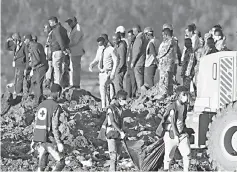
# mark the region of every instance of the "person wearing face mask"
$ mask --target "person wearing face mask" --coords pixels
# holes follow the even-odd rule
[[[110,164],[109,171],[116,171],[117,160],[121,150],[122,144],[121,140],[123,140],[125,136],[125,134],[123,130],[122,131],[123,125],[123,112],[125,109],[127,103],[126,98],[127,98],[127,94],[128,93],[123,90],[121,90],[117,93],[115,102],[109,106],[108,106],[106,114],[106,118],[102,126],[102,127],[106,128],[105,133],[107,139],[110,158]]]
[[[226,51],[227,49],[226,45],[225,41],[226,43],[226,38],[225,38],[221,29],[216,29],[214,32],[213,38],[215,42],[215,46],[218,51]]]
[[[188,95],[189,93],[187,88],[183,86],[178,86],[176,89],[176,100],[168,106],[166,113],[164,114],[163,118],[156,131],[156,133],[159,137],[163,137],[163,138],[165,145],[164,166],[164,171],[169,171],[170,169],[170,162],[173,158],[175,153],[176,148],[178,147],[183,159],[183,170],[184,172],[188,172],[190,161],[191,151],[189,139],[188,135],[185,131],[186,125],[185,126],[185,122],[187,115],[187,111]]]
[[[193,51],[192,44],[192,40],[190,38],[186,38],[184,42],[185,42],[185,52],[183,61],[182,65],[181,76],[183,79],[183,86],[185,86],[190,92],[190,85],[194,75],[194,68],[196,64],[196,60],[195,55]]]
[[[57,101],[59,98],[62,91],[62,87],[60,85],[56,84],[52,84],[50,91],[51,91],[50,96],[39,105],[35,116],[35,122],[33,134],[33,137],[31,145],[31,152],[32,152],[37,149],[39,161],[38,162],[38,170],[36,171],[44,171],[47,165],[48,161],[48,155],[51,154],[51,155],[56,161],[56,165],[54,169],[51,171],[60,171],[64,168],[65,164],[65,162],[64,157],[60,154],[64,151],[64,146],[61,140],[60,139],[60,134],[58,128],[60,123],[59,122],[59,117],[62,112],[62,110],[60,106]]]
[[[23,86],[24,76],[28,75],[27,74],[28,65],[29,59],[29,54],[27,45],[22,41],[20,36],[19,33],[15,33],[11,36],[13,37],[8,38],[6,44],[5,43],[6,50],[11,51],[13,51],[14,55],[12,66],[15,68],[15,80],[14,84],[15,88],[14,95],[23,95]]]

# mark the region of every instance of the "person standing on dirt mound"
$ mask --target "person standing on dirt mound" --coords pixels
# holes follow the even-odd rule
[[[183,166],[184,172],[188,172],[190,161],[190,157],[191,151],[189,139],[188,135],[184,130],[186,127],[185,122],[187,114],[187,109],[188,95],[189,93],[187,88],[183,86],[178,86],[176,89],[176,101],[175,101],[169,105],[165,114],[164,114],[163,118],[156,131],[156,134],[161,138],[162,136],[165,144],[164,166],[164,170],[170,170],[170,162],[173,158],[175,153],[177,146],[183,158]]]
[[[116,96],[116,101],[107,108],[107,115],[106,113],[107,124],[103,123],[103,125],[107,126],[106,129],[106,135],[108,144],[108,148],[110,157],[110,166],[109,171],[116,171],[118,156],[120,154],[122,145],[121,139],[124,139],[125,135],[124,131],[122,130],[123,120],[123,112],[127,103],[126,100],[127,96],[127,92],[123,91],[125,90],[119,90]]]
[[[64,168],[65,164],[65,161],[61,153],[64,149],[64,147],[60,138],[58,127],[59,127],[59,116],[62,111],[62,110],[58,103],[57,104],[57,99],[59,98],[62,91],[62,87],[60,85],[56,84],[52,84],[51,89],[51,94],[49,98],[48,96],[48,99],[44,101],[38,106],[36,114],[36,118],[33,135],[33,139],[31,144],[31,148],[37,150],[38,152],[38,156],[39,160],[38,165],[38,171],[44,171],[47,165],[48,161],[48,154],[51,154],[53,158],[58,162],[53,170],[54,171],[60,171]],[[56,142],[57,147],[56,149],[54,144]]]
[[[29,66],[32,68],[33,74],[31,82],[33,86],[35,97],[35,106],[39,105],[40,102],[43,95],[43,83],[45,76],[46,73],[48,69],[48,63],[46,59],[46,54],[45,54],[43,45],[37,42],[32,41],[32,36],[30,35],[26,35],[25,38],[25,44],[29,46],[30,62]]]

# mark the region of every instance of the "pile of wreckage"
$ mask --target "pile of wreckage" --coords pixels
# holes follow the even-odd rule
[[[108,169],[109,156],[106,142],[97,139],[100,128],[105,118],[105,113],[101,109],[100,99],[94,96],[86,90],[74,88],[68,88],[63,91],[63,95],[60,101],[63,111],[60,117],[61,125],[60,123],[59,130],[66,149],[65,154],[66,162],[65,171],[97,170],[99,171]],[[13,98],[12,93],[8,90],[2,95],[1,108],[1,166],[3,171],[35,171],[37,164],[37,156],[35,152],[31,152],[30,148],[30,144],[32,137],[35,110],[33,107],[34,97],[31,95],[26,98],[19,97]],[[161,101],[156,99],[157,89],[155,85],[151,90],[145,90],[145,94],[142,94],[138,99],[132,100],[128,100],[128,109],[124,114],[124,130],[127,134],[128,143],[132,141],[142,142],[144,148],[150,147],[158,142],[158,138],[155,134],[155,131],[167,106],[175,97],[171,96]],[[198,170],[211,170],[205,150],[192,150],[191,170],[195,171]],[[129,170],[133,171],[143,168],[132,161],[125,147],[122,152],[122,155],[118,163],[118,170]],[[173,170],[178,170],[182,169],[182,164],[181,157],[178,152],[172,166]],[[51,158],[49,164],[46,170],[51,170],[49,169],[55,162]]]

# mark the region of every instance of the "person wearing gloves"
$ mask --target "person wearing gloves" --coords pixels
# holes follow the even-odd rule
[[[116,171],[117,161],[119,155],[121,151],[122,144],[121,139],[124,139],[125,135],[124,131],[122,130],[123,126],[123,112],[125,109],[127,94],[128,93],[123,90],[120,90],[116,95],[116,99],[114,103],[112,104],[107,108],[106,117],[107,120],[102,124],[105,126],[106,126],[106,135],[108,144],[108,148],[110,157],[110,164],[109,171]]]
[[[114,52],[114,48],[110,45],[108,38],[107,40],[107,35],[103,34],[97,39],[98,47],[95,59],[90,63],[89,67],[89,71],[93,72],[92,71],[94,66],[98,64],[99,72],[100,70],[99,76],[99,80],[100,88],[99,86],[100,91],[102,106],[103,110],[104,109],[109,105],[110,101],[114,94],[114,89],[112,85],[113,84],[111,84],[115,77],[115,74],[118,62],[118,59]],[[107,88],[107,87],[111,87],[110,88],[109,94]]]
[[[125,26],[118,26],[116,29],[115,33],[119,33],[121,37],[121,40],[125,41],[127,45],[128,48],[129,44],[128,40],[125,36],[126,31],[124,27]]]
[[[64,168],[65,164],[65,162],[64,157],[60,154],[64,151],[64,146],[61,140],[60,139],[59,128],[58,130],[59,124],[59,117],[62,110],[60,106],[57,102],[58,98],[59,98],[62,91],[62,87],[60,85],[56,84],[52,84],[51,89],[50,87],[51,93],[51,95],[38,106],[35,118],[35,122],[33,134],[33,139],[31,145],[32,152],[35,150],[39,151],[38,152],[38,159],[39,157],[38,166],[38,170],[36,171],[44,171],[47,165],[48,161],[48,155],[51,154],[51,155],[56,161],[57,162],[55,167],[52,171],[60,171]],[[55,142],[56,144],[56,149],[55,146]]]
[[[183,86],[178,86],[176,89],[176,101],[175,101],[169,105],[166,112],[163,117],[163,118],[156,131],[156,133],[160,138],[163,137],[164,142],[165,146],[164,165],[164,171],[169,171],[170,169],[170,163],[174,156],[177,146],[183,158],[183,170],[184,172],[188,172],[190,161],[191,151],[189,137],[187,133],[185,131],[186,126],[185,122],[187,115],[187,107],[188,97],[189,93],[187,88]]]
[[[30,61],[29,65],[27,65],[27,69],[30,66],[32,68],[33,74],[31,82],[34,90],[35,98],[35,106],[39,105],[40,102],[43,95],[43,83],[45,76],[46,73],[48,69],[48,63],[46,59],[46,54],[45,54],[43,45],[37,42],[32,41],[32,36],[30,35],[26,35],[25,38],[25,44],[29,47]]]
[[[85,53],[85,51],[83,45],[83,39],[84,35],[82,29],[77,21],[76,17],[74,17],[71,19],[66,20],[66,22],[69,26],[70,30],[69,31],[69,36],[70,42],[69,44],[71,65],[70,68],[70,86],[79,87],[80,89],[80,85],[81,67],[81,58]]]

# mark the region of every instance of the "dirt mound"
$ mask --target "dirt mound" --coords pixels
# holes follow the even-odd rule
[[[105,117],[105,113],[101,111],[100,102],[86,90],[72,88],[64,90],[63,97],[60,103],[63,109],[63,112],[60,116],[61,123],[59,129],[66,150],[64,154],[66,161],[66,165],[64,170],[69,171],[74,170],[78,171],[85,170],[107,170],[109,157],[107,146],[107,143],[96,139],[101,126]],[[29,97],[19,104],[13,105],[7,113],[1,117],[1,151],[2,157],[1,162],[3,171],[31,171],[36,169],[37,164],[36,153],[30,154],[30,142],[32,138],[35,110],[32,106],[34,101],[33,95]],[[144,140],[146,145],[148,145],[154,142],[158,139],[154,132],[160,121],[160,116],[171,99],[166,98],[164,101],[155,101],[150,104],[150,99],[143,102],[144,108],[136,108],[132,111],[130,110],[135,100],[130,101],[128,109],[124,114],[124,130],[126,131],[129,140]],[[205,158],[205,151],[200,154],[194,152],[192,163],[192,170],[197,170],[198,166],[200,166],[204,169],[208,169],[209,165]],[[123,149],[121,160],[118,163],[118,170],[135,170],[135,167]],[[181,168],[180,159],[174,162],[173,168],[177,170]],[[46,170],[50,170],[50,168],[55,162],[51,158],[49,164]]]

